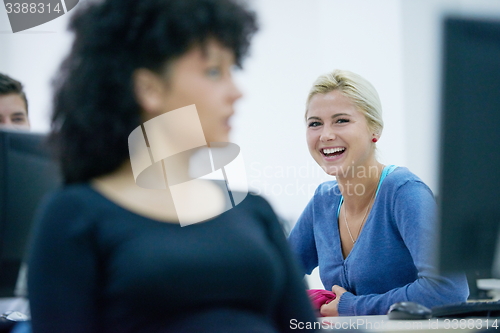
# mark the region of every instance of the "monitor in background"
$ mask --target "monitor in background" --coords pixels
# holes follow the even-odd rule
[[[47,148],[43,145],[44,135],[25,132],[0,129],[0,297],[9,297],[13,296],[20,265],[24,258],[28,239],[35,210],[44,194],[58,186],[59,182],[59,174],[55,163],[50,158]]]
[[[440,228],[439,235],[439,267],[442,272],[464,271],[470,276],[493,277],[494,258],[499,237],[500,213],[500,21],[456,18],[449,18],[444,21],[442,89],[440,160],[438,200]]]

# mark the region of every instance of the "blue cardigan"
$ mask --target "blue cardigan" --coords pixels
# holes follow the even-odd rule
[[[337,214],[342,197],[336,181],[326,182],[320,185],[290,234],[289,241],[303,266],[306,274],[310,274],[315,267],[319,266],[320,276],[325,289],[329,290],[336,284],[346,289],[339,302],[338,311],[341,316],[360,315],[378,315],[385,314],[393,303],[412,300],[428,307],[464,301],[468,298],[468,287],[465,275],[439,276],[433,267],[433,251],[432,246],[436,235],[435,220],[436,205],[432,192],[419,178],[404,167],[398,167],[386,177],[380,185],[374,204],[356,243],[348,256],[344,260],[341,248]]]

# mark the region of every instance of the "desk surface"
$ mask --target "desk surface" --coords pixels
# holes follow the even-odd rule
[[[476,332],[487,329],[500,330],[500,319],[496,318],[485,319],[481,318],[453,319],[406,320],[389,320],[385,314],[381,316],[364,316],[342,317],[326,317],[318,318],[321,324],[321,328],[325,330],[358,330],[361,332],[417,332],[421,333],[426,332],[451,332],[455,331],[468,332]]]

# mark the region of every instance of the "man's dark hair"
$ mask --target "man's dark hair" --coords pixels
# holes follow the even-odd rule
[[[23,85],[18,81],[5,74],[0,73],[0,96],[11,94],[16,94],[20,96],[23,100],[25,104],[26,108],[27,113],[28,111],[28,104],[25,92],[24,93]]]
[[[50,138],[56,149],[66,183],[84,182],[116,170],[128,157],[128,136],[140,123],[140,107],[136,101],[133,89],[133,72],[139,68],[146,68],[158,73],[164,68],[166,63],[184,54],[194,45],[204,46],[212,38],[234,51],[237,66],[241,67],[241,62],[248,49],[250,38],[257,29],[254,13],[235,0],[107,0],[98,2],[92,1],[80,4],[83,8],[73,16],[69,27],[76,35],[69,56],[64,60],[54,81],[55,91],[51,133]]]

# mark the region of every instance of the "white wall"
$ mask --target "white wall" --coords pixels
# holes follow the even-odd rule
[[[400,0],[373,1],[369,0],[342,1],[330,0],[305,1],[301,0],[254,0],[253,4],[259,15],[262,29],[253,42],[251,58],[247,61],[245,71],[239,77],[245,96],[239,106],[234,122],[235,128],[233,140],[241,146],[247,166],[251,186],[270,200],[280,215],[293,223],[304,208],[319,183],[329,179],[310,157],[305,142],[304,110],[307,93],[313,81],[320,75],[336,68],[349,69],[367,78],[378,89],[384,109],[385,130],[379,145],[380,158],[385,163],[406,165],[404,126],[405,118],[403,92],[401,17]]]

